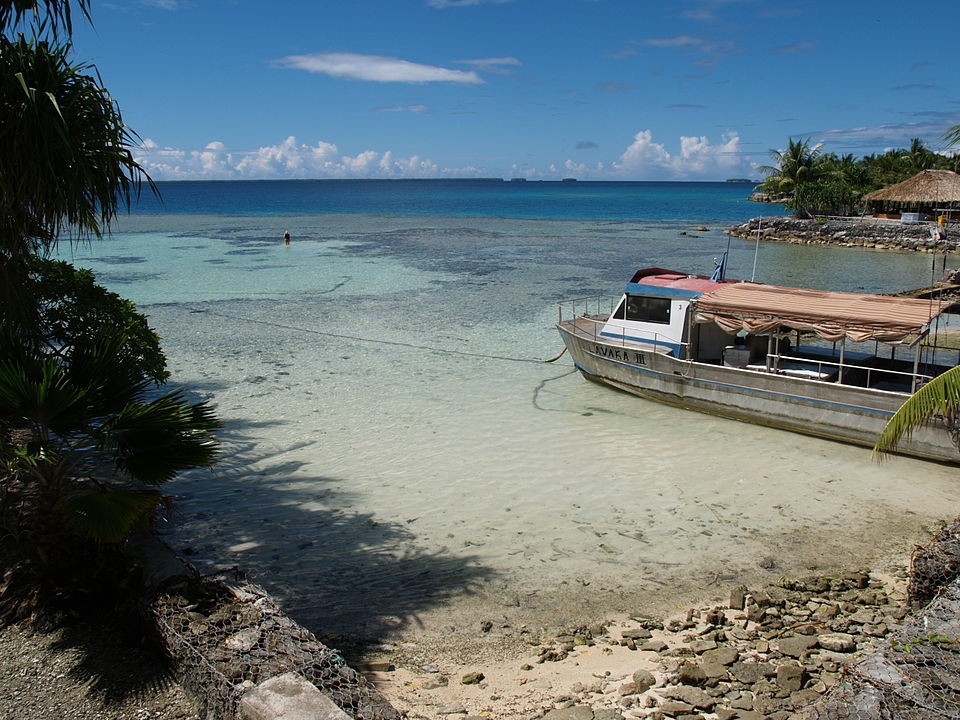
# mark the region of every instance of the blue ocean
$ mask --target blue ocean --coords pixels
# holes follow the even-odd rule
[[[160,182],[161,201],[145,193],[103,241],[59,248],[63,256],[94,271],[105,286],[137,302],[161,336],[176,386],[213,403],[225,424],[219,465],[189,474],[166,487],[176,501],[163,532],[206,572],[242,570],[277,594],[294,616],[318,632],[338,631],[368,638],[429,638],[441,644],[470,618],[505,614],[515,626],[598,618],[613,612],[667,607],[777,575],[883,564],[923,535],[926,525],[950,514],[960,498],[955,470],[901,457],[878,466],[863,449],[659,405],[591,384],[580,377],[566,356],[548,363],[563,347],[554,326],[561,299],[618,294],[635,269],[649,265],[705,273],[730,245],[729,276],[797,286],[886,292],[928,285],[933,271],[930,255],[730,240],[723,229],[780,207],[747,202],[750,184],[455,181]]]
[[[639,182],[505,181],[498,179],[474,180],[349,180],[213,182],[160,182],[160,198],[146,191],[135,208],[135,213],[201,213],[255,215],[289,215],[334,213],[577,220],[709,220],[727,222],[740,222],[755,204],[746,200],[753,186],[748,183],[716,182]],[[767,214],[780,214],[780,205],[765,206]]]

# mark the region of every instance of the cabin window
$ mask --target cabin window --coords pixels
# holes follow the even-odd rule
[[[670,324],[670,313],[671,299],[663,298],[643,296],[632,296],[628,295],[626,303],[626,320],[665,324]]]
[[[618,306],[612,315],[612,319],[616,319],[623,320],[625,316],[625,302],[621,300]]]

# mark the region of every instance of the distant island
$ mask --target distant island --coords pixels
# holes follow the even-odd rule
[[[724,180],[725,182],[732,183],[756,183],[756,181],[746,178],[732,178]]]

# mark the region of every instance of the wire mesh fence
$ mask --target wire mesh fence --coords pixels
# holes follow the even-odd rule
[[[253,585],[231,586],[211,580],[183,591],[160,595],[152,601],[149,611],[184,685],[194,692],[202,704],[208,720],[233,720],[238,717],[240,699],[246,691],[264,681],[292,671],[310,682],[355,720],[392,720],[400,716],[364,677],[347,666],[339,654],[321,643],[307,630],[288,618],[262,589]]]
[[[956,584],[960,570],[960,522],[955,522],[942,530],[930,544],[916,549],[912,557],[908,591],[908,600],[920,608],[910,623],[898,629],[889,636],[880,650],[867,656],[846,671],[840,683],[830,693],[804,713],[805,720],[888,720],[934,720],[960,718],[960,587]]]

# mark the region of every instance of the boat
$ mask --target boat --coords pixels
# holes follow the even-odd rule
[[[786,430],[872,447],[888,420],[917,388],[960,362],[960,352],[930,344],[946,314],[959,312],[955,301],[792,288],[723,278],[723,261],[711,276],[685,273],[654,267],[636,271],[621,296],[579,299],[560,303],[558,330],[577,368],[588,380],[671,405]],[[960,429],[952,419],[939,418],[924,425],[899,444],[896,452],[943,462],[960,463],[960,453],[953,439]]]

